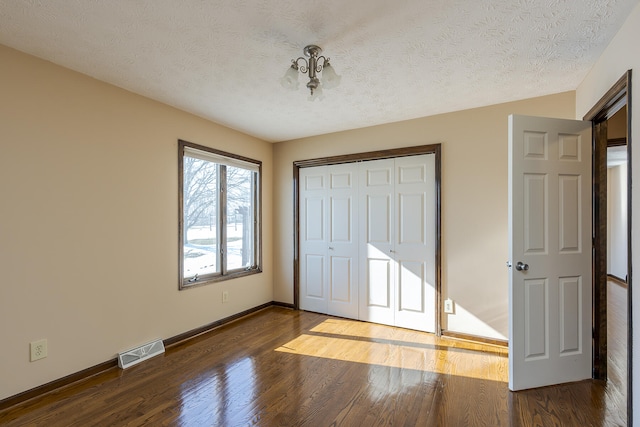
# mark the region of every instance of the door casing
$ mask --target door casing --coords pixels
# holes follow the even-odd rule
[[[606,121],[623,107],[627,105],[627,155],[628,159],[627,174],[627,213],[629,220],[627,228],[627,281],[628,285],[627,312],[627,411],[628,425],[632,425],[632,302],[631,296],[633,287],[631,263],[632,259],[631,220],[632,203],[631,180],[632,160],[631,127],[631,83],[632,71],[628,70],[591,109],[582,119],[593,122],[593,139],[592,143],[593,167],[593,307],[593,379],[607,380],[607,268],[606,264],[607,206],[607,173],[606,169],[607,127]]]

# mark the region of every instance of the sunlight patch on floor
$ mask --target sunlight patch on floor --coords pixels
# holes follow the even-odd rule
[[[478,351],[479,344],[463,343],[474,348],[465,348],[459,341],[448,347],[445,341],[430,334],[373,324],[336,319],[330,319],[313,328],[309,333],[303,334],[275,350],[281,352],[350,362],[369,364],[401,369],[408,369],[439,374],[462,376],[472,378],[506,382],[508,373],[508,364],[504,354]]]

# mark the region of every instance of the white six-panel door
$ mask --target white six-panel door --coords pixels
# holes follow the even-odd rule
[[[435,155],[424,155],[330,166],[300,169],[300,305],[302,309],[426,331],[435,332],[436,308],[435,277],[436,273],[435,256],[436,241],[435,204]]]
[[[511,266],[509,276],[509,387],[512,391],[591,378],[592,357],[591,320],[592,301],[591,140],[591,122],[520,116],[509,116],[509,254]]]

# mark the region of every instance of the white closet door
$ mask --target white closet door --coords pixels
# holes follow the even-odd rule
[[[435,333],[436,315],[436,296],[435,281],[436,273],[435,244],[436,240],[435,171],[435,155],[423,155],[395,158],[395,235],[392,257],[396,269],[395,284],[395,325],[397,326]]]
[[[360,320],[393,325],[396,293],[394,287],[395,267],[392,257],[393,245],[394,219],[395,210],[393,206],[394,198],[394,159],[389,159],[363,162],[359,166],[360,172],[359,196],[361,209],[359,233],[360,245]]]
[[[435,265],[436,231],[435,155],[424,155],[300,169],[300,307],[306,310],[430,332],[435,332],[436,316]]]
[[[326,282],[328,268],[327,253],[327,228],[326,219],[328,183],[326,166],[310,168],[302,168],[299,173],[300,195],[299,201],[300,211],[300,243],[299,277],[300,283],[300,309],[322,313],[327,313],[328,305]]]
[[[328,314],[358,319],[358,232],[357,228],[358,208],[358,200],[357,196],[358,186],[358,174],[354,164],[328,166],[328,217],[327,221],[328,229],[327,255],[328,265],[327,280]]]

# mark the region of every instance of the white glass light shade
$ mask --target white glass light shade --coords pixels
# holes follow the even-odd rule
[[[322,73],[322,84],[325,88],[330,89],[337,87],[339,85],[341,78],[335,71],[333,67],[328,62],[324,67]]]
[[[280,80],[281,85],[285,88],[293,91],[297,89],[299,85],[298,78],[299,73],[297,69],[292,66],[288,68],[285,74]]]
[[[309,101],[321,100],[325,97],[324,96],[321,84],[317,87],[313,90],[313,94],[309,95],[308,98]]]

